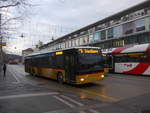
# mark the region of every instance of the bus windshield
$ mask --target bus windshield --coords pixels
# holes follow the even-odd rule
[[[88,73],[92,72],[90,73],[96,72],[103,71],[104,67],[104,62],[103,57],[100,53],[96,54],[90,54],[82,53],[78,55],[78,71],[80,74],[84,74]]]
[[[79,54],[79,63],[82,64],[88,65],[92,65],[95,64],[93,65],[98,64],[102,61],[102,56],[99,54]]]

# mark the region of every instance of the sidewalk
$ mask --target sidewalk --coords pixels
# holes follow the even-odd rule
[[[0,76],[0,96],[8,95],[25,94],[30,92],[31,93],[35,93],[41,91],[46,92],[50,91],[50,90],[39,85],[31,83],[27,83],[22,81],[18,82],[14,76],[15,76],[15,73],[11,72],[11,69],[10,71],[8,67],[6,73],[6,77],[7,78],[3,79],[3,74],[1,71]]]
[[[6,72],[6,76],[7,77],[3,78],[3,71],[0,72],[0,84],[9,83],[17,82],[15,78],[13,76],[9,71],[8,69]]]
[[[6,73],[6,78],[3,78],[3,72],[0,73],[0,96],[4,95],[8,95],[12,92],[15,92],[16,88],[16,86],[19,84],[16,84],[16,81],[12,74],[8,71],[10,70],[7,70]]]

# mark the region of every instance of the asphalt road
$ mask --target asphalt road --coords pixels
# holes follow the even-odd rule
[[[4,81],[1,73],[0,80],[0,113],[150,113],[150,77],[142,76],[125,75],[117,74],[108,74],[105,78],[105,80],[92,83],[80,86],[75,86],[67,84],[61,85],[57,83],[57,81],[52,80],[39,77],[32,76],[24,72],[24,68],[23,65],[9,65],[8,67],[6,80],[5,78]]]

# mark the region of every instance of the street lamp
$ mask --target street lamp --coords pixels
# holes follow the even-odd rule
[[[22,33],[20,37],[23,38],[25,37],[23,33]]]

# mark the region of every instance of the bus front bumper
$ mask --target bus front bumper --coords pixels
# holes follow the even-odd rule
[[[99,81],[103,80],[105,76],[104,77],[104,72],[97,72],[99,73],[94,73],[81,75],[77,75],[76,78],[76,84],[84,84],[89,83],[95,81]]]

